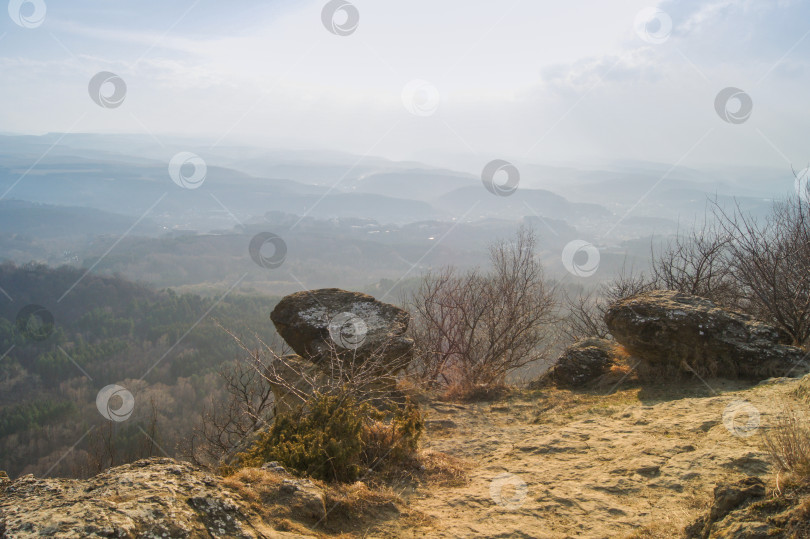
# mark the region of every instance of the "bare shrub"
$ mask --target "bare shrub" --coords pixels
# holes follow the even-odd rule
[[[763,442],[771,458],[779,470],[793,474],[798,479],[810,478],[810,427],[805,419],[800,416],[796,410],[789,408],[780,415],[773,427],[763,434]]]
[[[222,457],[240,445],[248,436],[272,417],[272,409],[274,402],[271,386],[249,361],[235,361],[234,363],[221,369],[219,373],[228,394],[224,402],[212,398],[204,410],[200,421],[182,451],[186,457],[196,464],[214,468]],[[258,360],[257,356],[251,360]]]
[[[730,216],[723,214],[715,204],[700,223],[666,241],[660,247],[650,246],[651,262],[649,275],[623,270],[617,277],[595,289],[574,295],[565,293],[562,299],[567,311],[562,328],[563,335],[573,341],[589,337],[610,338],[610,333],[604,322],[604,314],[614,302],[636,294],[657,289],[671,290],[707,298],[724,307],[741,309],[751,312],[751,302],[744,299],[747,295],[744,281],[760,278],[753,275],[751,257],[759,251],[767,251],[771,243],[765,240],[764,231],[758,228],[750,218],[738,212]],[[799,215],[782,215],[773,225],[774,229],[783,231],[791,227],[796,228],[793,222]],[[754,264],[769,255],[762,253],[753,258]],[[753,315],[762,315],[763,309],[754,309]],[[760,280],[759,287],[766,281]]]
[[[253,366],[273,389],[277,410],[281,405],[282,411],[296,410],[315,393],[327,395],[351,395],[359,404],[370,403],[379,408],[390,408],[402,400],[401,395],[396,389],[398,381],[397,374],[407,366],[411,359],[409,355],[391,355],[386,342],[376,349],[359,354],[357,349],[345,349],[330,339],[322,356],[309,360],[296,355],[284,355],[276,353],[272,348],[263,343],[261,349],[252,353]]]
[[[226,465],[225,469],[234,469],[238,454],[243,454],[241,466],[256,464],[261,458],[274,456],[294,469],[314,473],[311,465],[324,455],[318,452],[334,445],[356,450],[344,461],[345,469],[334,468],[327,472],[318,468],[316,473],[333,478],[345,478],[354,475],[348,463],[356,467],[359,452],[365,451],[370,458],[385,453],[389,461],[413,450],[422,428],[419,412],[396,388],[396,374],[408,363],[410,357],[392,357],[384,345],[360,357],[356,350],[342,348],[330,340],[324,354],[315,361],[304,359],[296,355],[280,353],[257,337],[259,348],[251,349],[237,336],[226,330],[245,352],[245,357],[221,373],[228,395],[225,402],[213,402],[205,412],[185,451],[194,462],[211,467]],[[337,420],[338,416],[348,420],[340,429]],[[307,432],[297,432],[302,424]],[[295,436],[298,441],[285,446]]]
[[[724,306],[733,307],[739,303],[739,292],[731,268],[731,236],[717,221],[708,217],[701,224],[693,226],[686,235],[679,234],[667,242],[659,252],[652,254],[651,284],[657,288],[677,291],[706,298]]]
[[[758,219],[741,210],[738,204],[731,212],[715,206],[715,213],[731,240],[729,244],[731,271],[743,298],[742,308],[751,314],[778,327],[787,334],[795,345],[804,345],[810,336],[810,217],[808,204],[799,197],[793,197],[773,204],[771,212],[763,219]]]
[[[424,384],[443,387],[460,386],[464,388],[502,384],[507,374],[531,362],[545,358],[551,334],[551,324],[555,319],[556,302],[553,290],[545,281],[542,267],[536,256],[536,237],[530,229],[520,228],[512,242],[500,241],[490,246],[491,270],[487,272],[477,269],[461,272],[452,267],[426,273],[418,289],[408,297],[406,302],[412,315],[411,331],[416,347],[416,355],[411,371]]]
[[[566,291],[562,294],[563,302],[566,312],[562,319],[560,330],[567,339],[572,342],[591,337],[607,339],[613,339],[605,322],[605,313],[612,304],[627,297],[655,289],[655,283],[650,280],[642,273],[635,273],[631,270],[623,270],[612,280],[603,284],[596,289],[574,295]]]

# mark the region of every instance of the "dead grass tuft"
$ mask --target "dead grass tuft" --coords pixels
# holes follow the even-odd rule
[[[473,467],[473,462],[441,452],[428,450],[420,453],[419,459],[423,467],[422,474],[423,478],[426,483],[444,487],[457,487],[466,485],[469,481],[468,470]]]
[[[774,426],[763,433],[762,438],[765,448],[778,469],[783,472],[787,472],[793,476],[790,480],[805,483],[810,480],[810,426],[804,416],[794,407],[789,407],[777,418]]]
[[[284,479],[279,474],[256,468],[242,468],[232,475],[224,478],[223,482],[227,486],[237,491],[245,498],[251,502],[265,503],[270,502],[277,496],[278,489]]]

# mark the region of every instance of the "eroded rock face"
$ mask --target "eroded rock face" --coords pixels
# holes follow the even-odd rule
[[[250,510],[239,495],[229,489],[216,477],[190,464],[166,458],[151,458],[110,469],[88,480],[58,479],[38,479],[28,475],[6,484],[0,499],[0,536],[17,538],[34,537],[76,538],[97,537],[135,538],[140,537],[170,537],[174,538],[211,537],[245,538],[276,537],[296,538],[305,536],[277,531],[264,524],[261,518]]]
[[[409,322],[409,314],[396,306],[381,302],[369,295],[332,288],[301,292],[289,295],[282,299],[270,315],[279,334],[299,356],[319,363],[334,350],[344,357],[357,361],[364,361],[376,353],[381,354],[383,362],[393,367],[394,372],[405,367],[412,356],[414,341],[404,336]]]
[[[609,372],[614,362],[615,355],[614,351],[615,343],[605,339],[589,338],[577,342],[567,348],[559,357],[554,366],[532,385],[532,387],[541,387],[545,385],[552,385],[563,388],[579,388],[588,386]]]
[[[797,375],[807,372],[803,362],[806,352],[800,348],[785,345],[785,336],[775,328],[745,314],[721,308],[704,298],[676,292],[659,290],[640,294],[621,300],[610,307],[605,316],[605,321],[615,339],[631,354],[653,365],[671,365],[684,372],[696,372],[702,375],[763,379],[774,376]]]

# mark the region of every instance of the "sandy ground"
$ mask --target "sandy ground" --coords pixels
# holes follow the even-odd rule
[[[402,493],[410,507],[429,516],[429,527],[405,529],[394,522],[367,535],[452,538],[463,537],[674,537],[706,507],[715,484],[722,479],[737,479],[748,475],[769,476],[773,470],[761,446],[761,435],[784,406],[799,381],[781,379],[746,388],[736,382],[710,381],[708,385],[698,382],[677,388],[619,389],[609,394],[582,393],[554,390],[522,393],[495,403],[433,404],[428,408],[429,431],[425,446],[469,461],[468,481],[456,486],[435,486]]]

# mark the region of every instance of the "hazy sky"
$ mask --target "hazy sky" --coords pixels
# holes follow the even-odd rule
[[[105,0],[37,1],[47,8],[24,2],[21,9],[31,28],[20,27],[10,16],[0,17],[0,132],[126,132],[151,134],[158,140],[167,134],[202,135],[219,145],[249,144],[304,148],[312,147],[403,158],[458,155],[540,162],[635,159],[694,165],[705,162],[804,167],[810,159],[810,36],[810,0],[683,0],[654,3],[633,0],[551,1],[527,0],[351,0],[360,18],[356,31],[344,36],[332,34],[321,21],[325,1]],[[128,89],[122,106],[101,108],[88,95],[88,82],[99,71],[110,71],[123,78]],[[738,123],[723,121],[715,109],[716,95],[726,87],[737,87],[751,97],[751,116]],[[740,101],[732,100],[727,109],[733,118]],[[334,22],[343,25],[345,13],[338,12]],[[416,101],[402,98],[415,88]]]

